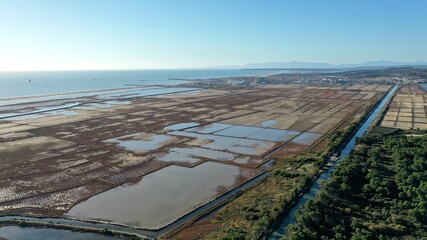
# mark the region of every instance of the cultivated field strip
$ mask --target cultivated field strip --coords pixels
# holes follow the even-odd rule
[[[427,130],[427,92],[422,88],[419,85],[413,84],[409,85],[403,85],[399,90],[392,100],[384,117],[380,126],[387,127],[405,129],[416,129]]]

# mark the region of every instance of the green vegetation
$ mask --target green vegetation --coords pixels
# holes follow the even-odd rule
[[[322,154],[323,160],[326,160],[329,155],[342,149],[349,140],[350,140],[354,133],[358,128],[362,119],[360,116],[354,119],[351,124],[349,124],[346,128],[341,131],[336,131],[332,133],[329,137],[329,141],[328,146],[324,152]]]
[[[314,199],[307,202],[297,215],[297,222],[288,228],[288,239],[350,239],[354,240],[369,239],[420,239],[427,238],[427,136],[407,136],[400,134],[387,136],[371,135],[365,136],[358,140],[358,144],[350,156],[342,161],[329,180],[325,182],[321,191]]]
[[[310,181],[316,174],[318,170],[313,163],[318,158],[308,157],[297,157],[284,161],[277,162],[275,169],[266,180],[262,182],[257,186],[244,193],[244,195],[231,202],[227,207],[221,210],[213,221],[220,226],[205,239],[241,240],[246,239],[258,239],[269,231],[269,227],[291,203],[298,194]]]
[[[413,134],[417,135],[422,134],[426,134],[427,132],[427,130],[415,129],[411,129],[404,131],[408,134]]]
[[[359,115],[353,118],[351,123],[345,128],[339,131],[335,131],[328,136],[328,145],[323,151],[317,154],[308,153],[305,155],[301,155],[286,159],[277,159],[276,163],[272,172],[267,179],[255,187],[247,191],[240,197],[233,201],[218,213],[212,222],[217,225],[216,229],[205,236],[205,239],[239,240],[248,239],[261,239],[271,232],[271,225],[281,217],[283,213],[287,212],[299,195],[311,182],[317,175],[319,170],[325,163],[329,155],[343,147],[357,128],[363,118]]]

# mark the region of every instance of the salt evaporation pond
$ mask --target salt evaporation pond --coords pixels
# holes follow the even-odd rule
[[[275,120],[267,120],[261,123],[262,127],[272,127],[277,124],[277,121]]]
[[[0,227],[0,239],[23,240],[47,240],[45,239],[54,240],[79,240],[83,239],[88,240],[112,240],[119,239],[113,237],[92,233],[75,232],[66,230],[55,229],[43,228],[23,227],[11,226],[7,226],[3,227]]]
[[[305,145],[310,145],[312,144],[321,137],[322,137],[322,134],[315,133],[305,132],[292,140],[291,142],[300,144]]]
[[[168,162],[173,162],[188,163],[192,164],[201,161],[200,159],[195,156],[192,156],[188,154],[184,153],[177,152],[173,152],[171,151],[162,156],[158,158],[159,161]]]
[[[280,142],[283,141],[283,142],[291,140],[291,139],[300,134],[300,132],[296,131],[285,130],[275,129],[265,129],[261,131],[249,136],[248,138],[260,140],[271,141],[276,141]]]
[[[190,155],[219,160],[224,160],[229,161],[233,160],[236,156],[234,154],[226,152],[215,150],[202,148],[196,147],[192,147],[188,148],[172,148],[171,151]]]
[[[247,137],[263,130],[263,128],[254,127],[237,125],[215,133],[217,135],[221,135],[233,137]]]
[[[186,131],[196,132],[201,133],[208,134],[223,130],[235,126],[233,125],[218,123],[213,123],[207,125],[196,127],[185,130]]]
[[[194,137],[200,140],[209,140],[210,142],[202,145],[202,147],[212,149],[224,151],[229,151],[235,153],[243,154],[248,155],[260,155],[266,152],[272,148],[276,143],[274,142],[240,138],[214,135],[208,134],[202,134],[190,132],[180,131],[175,131],[168,134],[179,136]]]
[[[165,226],[173,222],[183,215],[191,211],[195,208],[211,200],[225,190],[233,188],[237,183],[237,179],[242,175],[246,175],[242,169],[236,166],[212,162],[205,162],[193,168],[189,168],[172,165],[147,175],[139,182],[135,184],[126,184],[92,197],[85,201],[75,206],[65,215],[82,219],[97,219],[111,221],[124,224],[131,226],[149,229],[157,229]]]
[[[187,123],[180,123],[168,126],[163,129],[170,130],[179,130],[188,128],[192,127],[197,126],[200,124],[196,122],[189,122]]]
[[[131,134],[133,135],[129,135],[117,138],[107,140],[107,141],[104,142],[113,143],[117,143],[122,147],[128,150],[133,151],[143,151],[156,150],[160,148],[164,143],[171,139],[171,137],[166,135],[156,135],[146,136],[142,139],[138,139],[138,134]],[[137,138],[135,139],[132,138]]]
[[[226,136],[230,137],[247,138],[258,140],[269,141],[275,141],[277,142],[288,141],[292,139],[296,136],[300,134],[300,132],[296,131],[277,129],[261,127],[255,127],[239,125],[234,125],[219,123],[213,123],[206,125],[200,126],[187,129],[185,131],[191,132],[195,132],[205,134],[210,134]],[[275,120],[265,121],[270,123],[275,125],[276,121]]]

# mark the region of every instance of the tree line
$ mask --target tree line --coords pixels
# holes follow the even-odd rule
[[[308,201],[298,213],[296,223],[288,227],[287,239],[349,239],[353,240],[388,239],[418,239],[427,238],[427,136],[406,136],[402,134],[387,136],[366,135],[358,140],[358,144],[351,154],[339,164],[328,181],[324,183],[320,192],[313,200]]]

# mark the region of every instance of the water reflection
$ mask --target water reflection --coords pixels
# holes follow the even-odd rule
[[[45,239],[54,240],[79,240],[83,239],[88,240],[114,240],[118,238],[91,233],[75,232],[66,230],[43,228],[24,227],[10,226],[6,226],[4,227],[0,227],[0,239],[23,240],[47,240]]]
[[[277,124],[277,121],[275,120],[268,120],[263,122],[262,123],[262,127],[272,127]]]
[[[160,135],[138,134],[132,134],[134,135],[129,135],[117,138],[106,140],[105,142],[113,143],[117,143],[122,147],[128,150],[133,151],[143,151],[156,150],[163,146],[167,141],[171,139],[171,137],[166,135]]]
[[[253,127],[247,126],[243,126],[237,125],[239,126],[234,126],[221,131],[216,132],[215,134],[220,135],[228,136],[233,137],[247,137],[263,130],[263,128]]]
[[[163,129],[170,130],[180,130],[192,127],[197,126],[200,124],[196,122],[190,122],[186,123],[180,123],[168,126]]]
[[[258,140],[241,138],[222,136],[213,135],[207,134],[200,134],[191,132],[179,131],[175,131],[168,134],[180,136],[194,137],[200,140],[209,140],[209,143],[201,145],[205,148],[207,148],[224,151],[229,151],[235,153],[243,154],[248,155],[260,155],[266,152],[272,148],[276,143],[268,141],[262,141]]]
[[[210,124],[198,127],[191,128],[186,130],[187,131],[202,133],[208,134],[223,130],[235,126],[233,125],[218,123],[213,123],[211,124]]]
[[[275,129],[266,129],[249,136],[248,138],[261,140],[270,141],[276,141],[281,142],[288,141],[292,139],[296,136],[300,134],[300,132],[296,131],[285,130]]]
[[[312,144],[322,136],[323,134],[314,133],[306,132],[305,132],[292,140],[291,142],[304,145],[310,145]]]
[[[209,201],[223,191],[230,189],[236,185],[237,178],[243,174],[241,168],[235,166],[213,162],[205,162],[193,168],[189,168],[178,166],[169,166],[145,176],[139,183],[132,185],[127,184],[113,189],[95,196],[77,205],[70,210],[66,215],[87,219],[101,219],[108,220],[129,225],[152,229],[160,228],[174,221],[182,215],[203,204]]]

